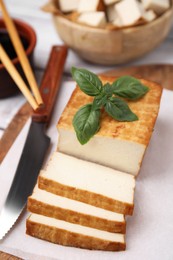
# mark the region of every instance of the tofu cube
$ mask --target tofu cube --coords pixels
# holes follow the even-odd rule
[[[149,9],[151,9],[159,15],[165,12],[170,6],[170,0],[142,0],[142,5],[143,3],[144,8]]]
[[[71,12],[77,10],[79,3],[80,0],[69,0],[71,1],[65,0],[60,0],[58,1],[59,7],[61,11],[66,13],[67,12]]]
[[[116,11],[114,7],[115,7],[115,4],[107,6],[106,13],[107,13],[107,17],[109,22],[113,22],[116,18],[118,16]]]
[[[154,20],[157,16],[153,10],[149,10],[145,12],[142,16],[142,17],[146,22],[150,22]]]
[[[121,18],[117,16],[112,23],[114,25],[117,27],[122,27],[123,25],[122,20],[120,19]]]
[[[134,0],[122,0],[119,4],[118,2],[115,6],[115,9],[122,22],[123,26],[126,26],[131,25],[138,21],[142,16],[141,10],[140,10],[138,2]]]
[[[105,25],[106,23],[106,17],[104,12],[85,12],[87,13],[82,13],[78,18],[78,22],[87,24],[88,25],[97,27],[101,27]]]
[[[78,10],[76,10],[80,13],[87,12],[102,11],[105,9],[102,0],[81,0],[79,1]]]
[[[150,22],[154,20],[157,16],[153,10],[146,10],[142,4],[143,3],[139,3],[139,7],[142,14],[142,19],[146,22]]]

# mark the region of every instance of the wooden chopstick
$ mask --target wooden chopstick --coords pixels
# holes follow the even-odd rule
[[[4,3],[3,4],[3,0],[0,0],[0,5],[5,23],[12,42],[19,59],[24,72],[30,86],[37,102],[39,104],[37,105],[42,105],[43,103],[42,97],[41,97],[37,83],[32,70],[29,62],[19,36],[16,28],[14,23],[10,17],[8,13]]]
[[[0,59],[7,70],[13,79],[16,84],[19,88],[30,104],[33,108],[35,110],[39,108],[38,104],[37,103],[29,90],[26,85],[22,78],[15,67],[7,54],[4,49],[2,45],[0,43]]]

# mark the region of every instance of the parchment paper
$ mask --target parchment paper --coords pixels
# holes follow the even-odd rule
[[[139,177],[137,179],[135,195],[135,208],[133,216],[127,218],[127,236],[126,234],[127,250],[124,252],[113,252],[93,251],[57,245],[31,237],[25,234],[25,224],[28,213],[24,211],[12,229],[5,238],[0,243],[0,250],[4,251],[29,260],[47,259],[79,260],[84,259],[97,260],[108,260],[112,259],[121,260],[173,260],[173,92],[164,89],[162,98],[160,111],[154,131],[142,165]],[[16,165],[20,156],[20,150],[23,146],[30,122],[28,122],[8,154],[0,168],[0,209],[3,204],[15,171]],[[55,109],[51,124],[47,132],[52,141],[52,145],[48,157],[56,148],[58,137],[56,126],[59,117],[62,112],[65,105],[69,98],[74,87],[74,82],[63,83]]]

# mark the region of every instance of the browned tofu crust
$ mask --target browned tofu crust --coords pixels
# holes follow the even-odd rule
[[[130,204],[107,197],[100,194],[98,194],[85,190],[78,189],[74,187],[64,185],[60,183],[51,180],[40,175],[38,181],[38,186],[39,188],[55,194],[61,196],[80,201],[98,207],[115,212],[126,215],[131,215],[133,214],[134,204]]]
[[[66,246],[70,246],[88,249],[96,250],[117,251],[125,250],[126,246],[125,243],[115,242],[104,240],[97,238],[80,234],[71,232],[63,229],[46,225],[45,225],[31,221],[28,217],[26,224],[26,234],[30,235],[34,237],[49,241],[50,242]]]
[[[145,145],[147,146],[149,142],[155,123],[158,114],[160,102],[162,91],[162,87],[157,83],[141,79],[140,81],[150,89],[146,95],[140,99],[136,101],[128,101],[128,105],[132,110],[138,116],[139,120],[131,122],[120,122],[115,120],[110,117],[107,113],[103,112],[102,117],[101,123],[101,127],[99,131],[96,135],[99,136],[112,138],[116,138],[130,141]],[[57,126],[59,130],[60,129],[64,129],[74,131],[72,124],[73,117],[79,108],[84,105],[88,103],[92,102],[93,98],[85,94],[77,87],[74,91],[65,109],[62,114]],[[107,82],[111,83],[117,79],[114,77],[100,76],[103,83]]]
[[[87,213],[89,214],[85,214],[71,210],[51,205],[42,202],[35,199],[31,197],[28,198],[28,202],[27,207],[28,211],[38,214],[54,218],[81,225],[106,231],[110,232],[121,233],[125,233],[126,228],[126,224],[125,221],[121,222],[110,220],[105,219],[98,217],[90,215],[90,212]]]

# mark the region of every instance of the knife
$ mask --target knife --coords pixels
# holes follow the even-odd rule
[[[58,90],[60,86],[60,82],[67,53],[67,48],[64,46],[54,46],[52,49],[46,70],[41,84],[40,91],[45,105],[37,111],[33,112],[31,125],[28,134],[22,153],[13,181],[4,205],[1,211],[0,216],[0,239],[2,239],[5,235],[11,228],[18,218],[23,209],[26,204],[28,196],[31,194],[37,179],[38,175],[43,163],[45,156],[50,144],[50,139],[45,133],[45,129],[50,119],[51,114]]]

